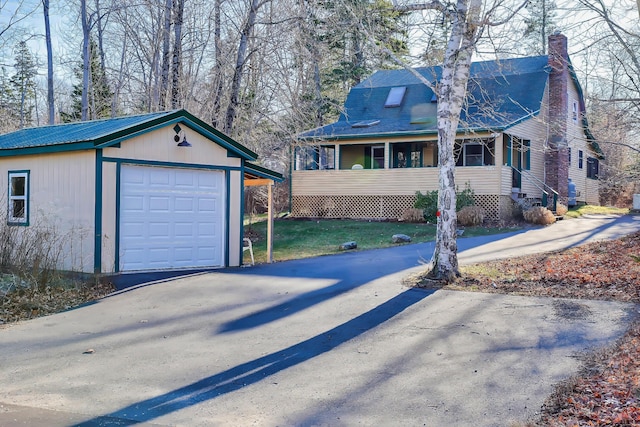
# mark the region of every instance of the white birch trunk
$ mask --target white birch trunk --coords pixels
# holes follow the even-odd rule
[[[431,274],[435,278],[448,281],[453,280],[460,275],[457,257],[457,234],[455,168],[454,147],[460,115],[464,100],[470,72],[471,57],[474,49],[478,30],[477,24],[480,14],[481,0],[458,0],[452,28],[442,68],[442,75],[437,87],[438,99],[437,114],[439,161],[439,180],[438,203],[439,216],[437,227],[436,243]]]

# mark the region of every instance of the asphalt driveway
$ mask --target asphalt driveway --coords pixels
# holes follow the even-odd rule
[[[432,243],[204,273],[132,287],[89,306],[0,328],[0,426],[52,427],[73,425],[302,426],[400,425],[405,426],[500,426],[532,416],[558,381],[576,372],[581,351],[610,343],[619,337],[639,308],[632,304],[409,289],[400,283],[407,274],[421,269],[420,262],[431,255]],[[596,239],[614,238],[640,229],[640,218],[630,217],[594,217],[560,222],[550,227],[490,237],[459,239],[460,261],[464,263],[569,247]]]

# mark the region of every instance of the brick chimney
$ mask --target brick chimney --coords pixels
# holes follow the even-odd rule
[[[559,193],[559,202],[566,205],[568,201],[568,171],[569,167],[567,129],[569,106],[567,86],[569,81],[569,62],[567,50],[567,37],[557,31],[548,37],[548,64],[551,70],[548,81],[549,95],[548,93],[549,105],[548,117],[549,123],[549,133],[545,155],[545,183]]]

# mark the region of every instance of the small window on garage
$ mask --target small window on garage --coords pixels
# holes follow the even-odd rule
[[[8,188],[8,223],[18,225],[28,225],[29,211],[29,171],[9,171]]]

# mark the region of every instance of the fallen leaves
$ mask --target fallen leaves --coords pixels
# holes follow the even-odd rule
[[[64,286],[28,286],[18,287],[6,293],[0,293],[0,324],[26,320],[51,314],[71,309],[90,301],[94,301],[114,291],[112,284],[91,284],[69,283]]]

